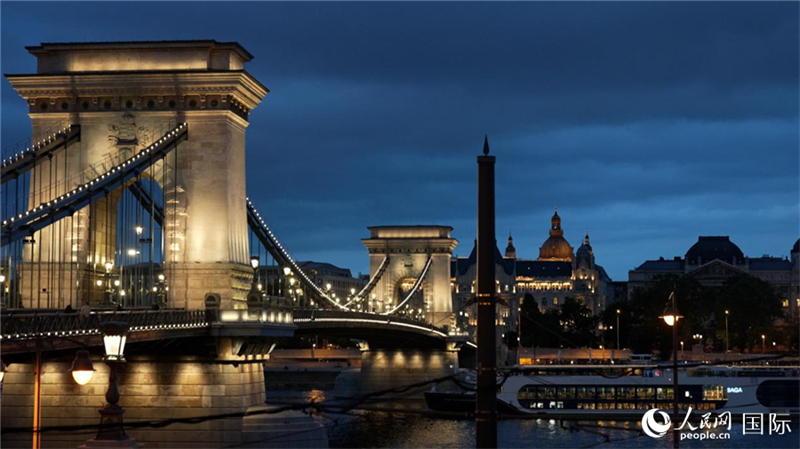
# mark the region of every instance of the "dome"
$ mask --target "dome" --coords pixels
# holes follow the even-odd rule
[[[796,253],[800,252],[800,239],[798,239],[795,243],[792,248],[791,253]]]
[[[697,241],[687,252],[685,256],[689,264],[695,264],[708,262],[717,259],[733,264],[741,264],[744,260],[744,255],[738,246],[729,240],[729,236],[700,236]]]
[[[556,210],[551,220],[551,228],[549,232],[550,237],[546,240],[540,248],[539,260],[558,260],[571,261],[573,257],[573,250],[567,241],[563,236],[563,231],[561,228],[561,219]]]
[[[573,254],[573,250],[572,248],[563,236],[550,236],[543,244],[540,248],[540,252],[539,259],[572,260]]]

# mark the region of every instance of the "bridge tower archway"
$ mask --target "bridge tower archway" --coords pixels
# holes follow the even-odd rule
[[[179,248],[179,256],[171,259],[173,265],[169,288],[174,303],[192,310],[204,308],[204,294],[211,292],[220,294],[224,307],[243,307],[253,272],[248,266],[249,257],[245,175],[245,136],[249,112],[261,102],[268,90],[243,69],[253,56],[238,44],[204,40],[186,41],[43,44],[27,48],[37,59],[36,74],[6,75],[9,81],[20,96],[28,102],[34,137],[65,123],[81,125],[80,143],[65,158],[37,164],[28,202],[33,206],[49,200],[81,184],[85,170],[101,170],[105,161],[124,160],[159,138],[173,126],[186,122],[190,138],[180,144],[175,163],[175,184],[171,187],[182,194],[182,239],[168,244],[168,248]],[[115,193],[110,193],[111,199],[104,209],[99,202],[75,212],[75,228],[61,232],[41,231],[34,236],[38,251],[50,255],[49,247],[69,248],[61,260],[79,265],[79,269],[91,271],[104,260],[113,260],[113,254],[86,254],[86,248],[55,240],[84,241],[85,228],[76,224],[90,224],[103,232],[115,232],[115,215],[108,212],[115,202]],[[38,185],[53,168],[64,170],[52,189],[39,189]],[[52,267],[52,260],[29,258],[26,263]],[[30,308],[33,299],[23,295],[23,304]]]
[[[433,225],[429,226],[379,226],[369,227],[370,238],[361,240],[369,251],[370,263],[370,278],[376,277],[385,260],[389,260],[374,290],[372,300],[378,303],[377,310],[417,318],[424,316],[424,321],[439,327],[452,327],[454,318],[450,282],[450,260],[458,241],[451,237],[452,227]]]

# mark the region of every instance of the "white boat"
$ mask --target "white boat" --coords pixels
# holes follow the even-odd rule
[[[541,367],[525,367],[525,375],[510,376],[503,384],[497,396],[504,409],[512,409],[525,414],[542,415],[548,417],[561,417],[639,419],[645,411],[655,408],[668,411],[673,409],[673,369],[647,365],[548,365]],[[678,386],[679,409],[686,410],[690,407],[701,414],[711,411],[718,413],[730,412],[741,420],[741,413],[774,413],[789,414],[796,418],[800,413],[800,366],[780,367],[760,365],[729,367],[704,367],[679,369]]]

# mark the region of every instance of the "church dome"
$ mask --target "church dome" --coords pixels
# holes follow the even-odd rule
[[[798,239],[795,243],[792,248],[791,253],[796,253],[800,252],[800,239]]]
[[[744,256],[740,248],[730,240],[728,236],[700,236],[695,244],[686,253],[685,257],[690,264],[705,263],[717,259],[733,264],[739,264],[744,263]]]
[[[571,261],[573,257],[573,249],[563,236],[563,231],[561,228],[561,220],[556,210],[552,218],[549,238],[544,242],[540,248],[539,260],[552,260]]]
[[[540,252],[539,259],[572,260],[573,252],[572,248],[563,236],[550,236],[543,244],[540,248]]]

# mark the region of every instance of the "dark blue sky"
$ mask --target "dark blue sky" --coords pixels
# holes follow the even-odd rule
[[[368,225],[437,223],[454,226],[460,256],[470,253],[476,225],[476,157],[486,132],[497,158],[497,227],[501,250],[511,229],[519,257],[535,258],[547,232],[554,205],[558,206],[567,238],[576,249],[588,227],[597,259],[615,279],[627,279],[627,271],[649,258],[682,256],[699,235],[730,235],[748,256],[786,255],[798,236],[799,180],[798,72],[799,62],[798,3],[432,3],[2,3],[2,73],[32,73],[36,62],[22,47],[43,42],[198,39],[239,42],[256,57],[246,69],[272,91],[252,115],[247,144],[248,193],[296,258],[326,261],[366,273],[368,256],[360,241]],[[2,87],[2,146],[26,137],[30,129],[25,105],[4,79]]]

